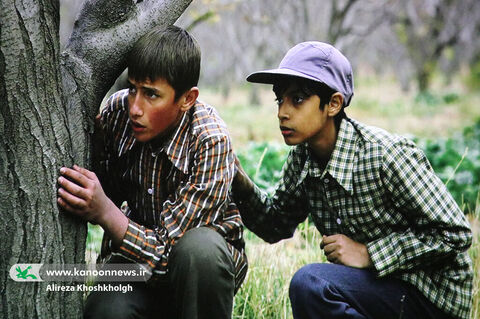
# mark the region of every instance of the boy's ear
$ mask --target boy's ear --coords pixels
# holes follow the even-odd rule
[[[186,91],[181,98],[181,111],[188,111],[195,103],[199,95],[199,91],[198,87],[193,87]]]
[[[343,95],[339,92],[335,92],[331,97],[330,101],[328,105],[328,115],[331,117],[333,117],[338,114],[341,110],[343,106],[344,99]]]

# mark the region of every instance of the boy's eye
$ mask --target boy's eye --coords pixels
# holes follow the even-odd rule
[[[292,98],[292,102],[295,104],[299,104],[303,103],[304,99],[304,97],[302,96],[295,96],[293,97]]]
[[[158,96],[155,92],[154,90],[147,90],[149,89],[145,90],[145,96],[147,96],[149,98],[153,99],[158,97]]]
[[[276,103],[279,107],[283,102],[283,98],[277,97],[275,100]]]

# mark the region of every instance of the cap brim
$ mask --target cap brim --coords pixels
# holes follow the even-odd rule
[[[283,68],[281,69],[274,69],[266,70],[255,72],[246,77],[246,81],[254,83],[275,84],[280,80],[287,77],[294,77],[303,78],[318,82],[322,82],[320,80],[304,74],[290,69]]]

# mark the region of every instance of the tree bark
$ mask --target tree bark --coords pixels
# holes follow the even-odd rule
[[[65,51],[60,53],[59,36],[59,0],[0,0],[0,249],[0,313],[3,318],[81,318],[83,297],[81,292],[54,292],[46,291],[47,282],[15,282],[9,278],[9,268],[16,263],[73,264],[84,263],[86,230],[85,223],[58,210],[56,199],[58,171],[60,167],[76,164],[89,167],[90,161],[90,135],[94,118],[103,97],[125,66],[125,56],[132,44],[144,33],[156,25],[166,26],[175,22],[192,0],[149,1],[103,0],[86,2]]]

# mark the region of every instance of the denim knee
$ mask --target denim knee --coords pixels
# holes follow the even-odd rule
[[[328,286],[328,282],[324,280],[318,280],[318,276],[315,276],[314,273],[318,273],[318,265],[313,264],[309,264],[299,269],[294,275],[290,283],[289,292],[291,302],[294,303],[301,305],[310,302],[308,301],[314,294],[318,294],[318,292],[323,290]]]

